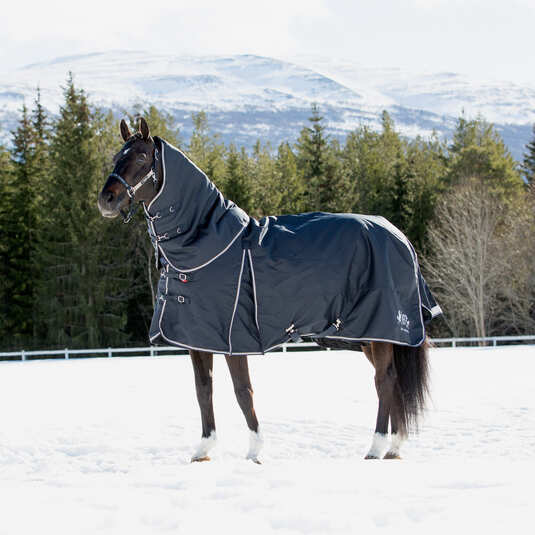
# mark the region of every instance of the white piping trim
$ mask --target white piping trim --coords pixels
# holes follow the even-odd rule
[[[422,333],[422,341],[416,346],[418,347],[425,342],[426,334],[424,319],[423,320],[422,301],[420,291],[419,280],[418,276],[419,268],[417,253],[416,252],[406,237],[407,246],[412,253],[413,257],[415,277],[415,281],[418,295],[419,305],[418,309],[419,311]],[[404,345],[409,345],[408,343]]]
[[[259,238],[258,245],[261,246],[262,244],[262,242],[267,232],[269,224],[269,219],[266,219],[266,223],[262,229]]]
[[[231,340],[233,323],[238,303],[242,277],[244,265],[245,255],[245,250],[243,250],[241,265],[238,281],[238,283],[234,305],[229,328],[229,335],[228,339],[229,349],[229,354],[232,354],[232,344]]]
[[[413,259],[413,266],[414,270],[416,287],[418,296],[418,307],[420,319],[420,323],[422,332],[422,339],[418,344],[414,345],[398,342],[394,342],[390,340],[384,340],[389,342],[412,347],[418,347],[424,343],[426,336],[425,324],[424,324],[422,308],[423,308],[420,291],[418,275],[419,267],[417,254],[407,238],[398,228],[388,222],[395,229],[400,233],[403,238],[402,241],[394,232],[393,234],[405,244]],[[329,336],[325,338],[338,338]],[[361,341],[365,339],[357,339]],[[368,339],[375,341],[374,339]],[[384,341],[382,340],[376,340],[379,341]]]
[[[187,269],[180,268],[176,266],[168,259],[163,250],[160,243],[158,243],[158,247],[162,255],[171,266],[177,271],[185,273],[195,271],[204,267],[211,263],[228,250],[240,235],[244,231],[248,224],[248,221],[239,231],[225,248],[212,258],[201,265],[193,268]]]
[[[435,305],[430,311],[431,314],[433,318],[438,315],[444,313],[439,305]]]
[[[186,349],[191,349],[220,354],[228,354],[227,350],[208,348],[204,348],[195,346],[191,346],[168,338],[162,331],[161,326],[161,321],[162,317],[160,317],[159,327],[160,329],[160,333],[150,338],[151,342],[160,335],[168,342],[173,345]],[[408,344],[393,340],[373,338],[353,338],[329,336],[323,338],[333,338],[342,339],[350,341],[357,341],[370,342],[375,341],[393,343],[393,344],[411,347],[420,347],[418,346],[411,346]],[[248,355],[263,355],[280,347],[288,342],[284,341],[271,347],[262,352],[253,351],[245,352],[236,352],[232,353],[233,356]],[[313,336],[313,334],[304,334],[301,336]]]
[[[250,250],[248,250],[249,264],[250,264],[252,279],[253,289],[253,293],[255,309],[255,320],[256,326],[260,337],[260,331],[258,319],[258,314],[257,297],[255,277],[253,263],[251,254]]]
[[[164,149],[165,143],[162,139],[161,146],[162,170],[163,177],[163,181],[162,185],[160,189],[156,195],[149,204],[147,210],[150,210],[151,205],[156,201],[164,190],[166,185],[166,181],[165,160],[165,153]]]
[[[391,340],[392,339],[374,338],[369,337],[363,338],[353,338],[338,336],[324,336],[323,338],[334,339],[338,339],[352,341],[360,341],[364,342],[369,341],[388,342],[397,345],[412,347],[420,347],[425,340],[425,336],[420,342],[414,345],[399,341]],[[306,334],[301,336],[307,336]]]

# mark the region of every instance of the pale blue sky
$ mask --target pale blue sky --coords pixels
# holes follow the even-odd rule
[[[249,53],[280,57],[309,54],[349,59],[364,66],[395,67],[416,71],[454,71],[477,76],[535,84],[535,74],[533,56],[535,28],[535,0],[274,0],[258,2],[251,0],[139,1],[116,2],[99,0],[81,2],[60,0],[5,2],[1,9],[0,64],[2,71],[59,56],[113,49],[134,49],[177,54],[208,54]]]

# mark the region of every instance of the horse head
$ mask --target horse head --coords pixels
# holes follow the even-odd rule
[[[145,119],[141,118],[139,122],[138,132],[133,135],[123,118],[120,124],[121,135],[125,143],[113,159],[114,167],[98,197],[98,206],[101,213],[104,217],[113,218],[122,213],[125,223],[130,220],[139,202],[150,202],[157,193],[159,185],[159,179],[162,175],[161,170],[161,164],[155,142],[150,133],[149,127]]]

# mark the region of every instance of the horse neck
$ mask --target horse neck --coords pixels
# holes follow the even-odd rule
[[[155,138],[154,140],[156,151],[157,149],[160,155],[156,164],[155,169],[157,180],[156,186],[152,188],[146,199],[142,200],[147,206],[153,200],[160,190],[163,184],[163,173],[162,150],[161,143]],[[153,165],[151,162],[151,166]]]

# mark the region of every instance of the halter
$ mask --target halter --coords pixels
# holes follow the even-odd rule
[[[114,178],[120,181],[124,186],[129,197],[129,211],[125,214],[124,209],[120,211],[123,216],[123,223],[128,224],[138,209],[139,204],[134,204],[136,192],[150,179],[153,179],[154,186],[156,186],[158,182],[156,171],[156,167],[159,156],[159,152],[155,144],[153,162],[150,170],[138,183],[133,186],[128,183],[122,176],[114,172],[111,173],[108,178]]]

